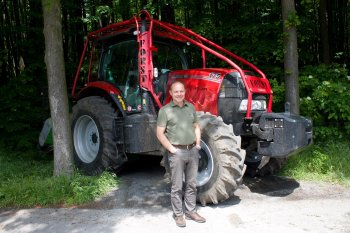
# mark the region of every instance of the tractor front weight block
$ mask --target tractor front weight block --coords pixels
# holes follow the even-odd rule
[[[260,155],[274,157],[287,157],[309,146],[312,142],[312,121],[304,117],[290,114],[291,113],[265,113],[260,116],[259,124],[252,125],[253,131],[261,137],[258,143],[258,152]]]

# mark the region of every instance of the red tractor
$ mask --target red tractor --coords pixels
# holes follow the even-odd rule
[[[138,15],[126,21],[110,25],[88,34],[75,79],[72,91],[74,102],[72,118],[72,128],[74,144],[74,157],[76,166],[88,174],[97,174],[106,169],[119,170],[132,154],[145,155],[160,155],[164,153],[156,137],[156,123],[158,110],[170,101],[169,86],[175,80],[181,80],[186,86],[186,99],[194,105],[198,113],[202,134],[199,169],[198,174],[198,200],[204,205],[208,203],[217,203],[228,198],[237,188],[241,182],[246,169],[253,175],[273,172],[283,161],[294,152],[309,145],[312,140],[312,122],[304,117],[293,115],[287,111],[283,113],[272,113],[272,92],[269,82],[264,73],[252,64],[238,56],[188,29],[152,19],[147,11],[143,11]],[[222,68],[210,68],[206,66],[211,58],[216,58],[223,64]]]

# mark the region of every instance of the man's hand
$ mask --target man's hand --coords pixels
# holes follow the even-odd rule
[[[175,151],[179,150],[173,146],[171,146],[171,149],[170,147],[169,152],[173,154],[177,152]]]
[[[158,139],[164,148],[165,148],[171,153],[175,153],[178,149],[173,146],[166,137],[165,134],[165,127],[163,127],[157,126],[156,133]]]

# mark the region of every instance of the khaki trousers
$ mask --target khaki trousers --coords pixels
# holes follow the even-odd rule
[[[170,169],[171,181],[171,203],[174,214],[177,216],[183,215],[183,200],[184,198],[185,209],[186,213],[195,212],[196,210],[196,194],[197,196],[196,182],[198,167],[199,156],[199,152],[197,148],[193,147],[193,148],[189,150],[185,149],[179,149],[173,154],[168,152],[168,157]],[[183,181],[185,186],[183,191]]]

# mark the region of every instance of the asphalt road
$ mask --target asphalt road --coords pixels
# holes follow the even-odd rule
[[[209,205],[205,207],[198,206],[198,212],[208,219],[206,223],[196,223],[188,220],[186,228],[179,228],[174,223],[170,206],[169,184],[163,176],[164,171],[159,165],[158,159],[148,159],[150,160],[131,163],[121,174],[121,185],[106,196],[88,205],[70,208],[0,209],[0,232],[12,233],[47,232],[91,232],[146,233],[173,232],[210,233],[220,232],[224,233],[281,232],[350,233],[350,189],[335,184],[302,182],[286,178],[274,176],[253,179],[246,177],[243,184],[230,199],[217,205]]]

